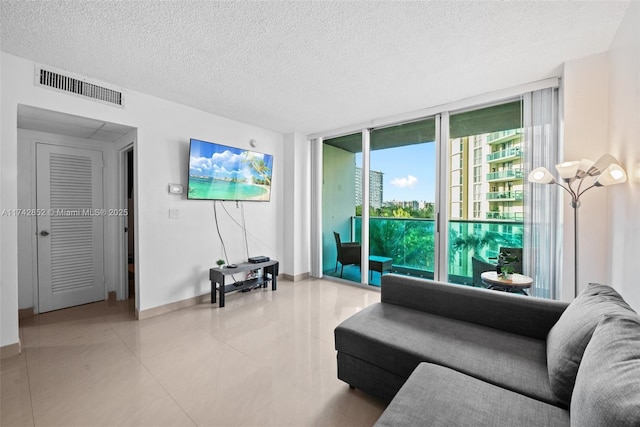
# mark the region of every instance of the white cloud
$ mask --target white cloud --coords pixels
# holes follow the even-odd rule
[[[418,180],[415,176],[409,175],[406,177],[398,178],[394,178],[391,182],[392,185],[399,188],[406,188],[404,187],[412,188],[417,184]]]
[[[214,153],[211,159],[212,163],[222,166],[229,170],[237,168],[238,164],[243,160],[242,154],[234,154],[228,150],[223,151],[225,152],[219,153]]]
[[[228,171],[224,166],[219,166],[215,164],[212,167],[214,175],[216,176],[221,175],[225,175],[229,176],[233,174],[233,172],[232,171]]]
[[[190,170],[195,171],[202,174],[208,172],[211,167],[211,160],[207,158],[201,157],[190,157]]]
[[[200,175],[212,177],[225,177],[236,176],[241,172],[240,168],[243,163],[244,155],[242,154],[235,154],[226,149],[223,153],[214,153],[210,158],[202,157],[190,157],[190,173],[194,173]]]

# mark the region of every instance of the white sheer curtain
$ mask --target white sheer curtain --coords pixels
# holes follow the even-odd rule
[[[537,297],[557,299],[561,288],[562,266],[560,262],[562,253],[562,216],[560,198],[557,186],[545,185],[534,185],[527,182],[525,196],[524,256],[525,273],[535,280],[530,294]],[[523,124],[525,135],[525,163],[524,177],[535,167],[543,166],[552,171],[558,162],[560,150],[558,88],[549,88],[523,94]]]

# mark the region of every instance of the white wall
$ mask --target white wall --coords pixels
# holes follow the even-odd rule
[[[124,90],[126,108],[122,109],[33,86],[34,62],[2,53],[0,69],[1,107],[1,135],[0,158],[1,163],[0,210],[17,208],[18,177],[17,168],[17,106],[21,104],[117,123],[139,129],[136,147],[136,174],[138,258],[139,309],[144,310],[206,293],[209,289],[208,270],[221,255],[221,245],[215,230],[212,202],[186,200],[186,195],[178,196],[167,194],[167,183],[181,183],[186,186],[189,137],[250,149],[249,141],[255,138],[259,151],[274,154],[273,190],[269,203],[244,203],[250,251],[279,259],[283,256],[283,146],[283,135],[274,132],[227,119],[164,100],[131,91]],[[0,253],[1,294],[0,309],[0,347],[18,342],[17,223],[16,217],[2,217]],[[220,225],[231,262],[245,261],[246,256],[243,236],[239,227],[219,208]],[[225,203],[226,208],[237,220],[241,211],[232,203]],[[169,220],[168,209],[178,209],[179,218]]]
[[[580,281],[581,289],[589,282],[600,282],[610,284],[619,291],[635,310],[640,311],[640,288],[638,284],[638,243],[640,239],[640,3],[632,1],[608,52],[567,62],[564,68],[564,116],[565,160],[585,158],[596,160],[602,153],[610,153],[619,160],[627,172],[629,179],[627,183],[606,188],[596,188],[583,196],[580,211]],[[572,249],[572,209],[566,208],[564,221],[565,231],[565,267],[573,261]],[[570,288],[573,278],[570,268],[565,268],[563,298],[571,300],[572,292]]]
[[[18,340],[18,314],[17,259],[17,217],[2,215],[0,219],[0,341],[0,347],[16,344]],[[14,88],[8,73],[5,69],[10,58],[6,58],[3,53],[0,59],[0,159],[0,211],[17,207],[17,146],[15,142],[17,138],[17,123],[16,106],[9,107],[4,101],[9,99]]]
[[[284,247],[283,268],[292,275],[294,279],[303,277],[310,271],[310,149],[310,144],[305,135],[297,133],[284,135],[284,161],[285,165],[284,178],[286,189],[284,196],[284,204],[285,208],[283,213],[284,223]]]
[[[579,160],[585,158],[596,161],[602,154],[609,153],[608,133],[608,54],[604,53],[567,62],[564,67],[563,75],[564,119],[564,154],[560,156],[562,161]],[[607,238],[607,211],[604,207],[607,199],[607,188],[594,188],[583,195],[578,213],[579,217],[578,244],[579,248],[579,290],[584,289],[589,282],[607,283],[607,249],[603,244]],[[563,226],[564,230],[563,255],[563,278],[560,298],[568,302],[574,298],[574,273],[573,208],[569,207],[570,198],[565,192]]]
[[[609,139],[610,152],[618,158],[627,172],[629,179],[628,183],[610,188],[607,203],[609,216],[607,230],[609,251],[607,259],[608,271],[608,281],[620,292],[636,311],[640,311],[639,261],[638,246],[640,239],[640,3],[632,2],[611,46],[610,53],[609,96]]]
[[[34,302],[36,293],[33,291],[36,283],[36,271],[34,263],[35,254],[32,241],[36,239],[35,232],[35,218],[23,216],[17,218],[18,234],[18,301],[20,309],[35,307]],[[17,182],[21,183],[21,190],[25,189],[28,191],[19,191],[17,197],[17,207],[20,209],[31,208],[35,197],[35,191],[31,191],[35,185],[35,181],[32,172],[32,159],[35,159],[34,147],[31,144],[23,142],[18,142],[17,151],[18,161]],[[20,139],[20,132],[18,132],[18,138]]]

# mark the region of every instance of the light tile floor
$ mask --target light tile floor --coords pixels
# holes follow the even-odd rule
[[[357,284],[361,283],[361,273],[360,266],[356,265],[348,265],[343,268],[340,267],[327,269],[323,271],[325,277],[330,277],[339,278],[343,280],[354,282]],[[367,279],[369,286],[380,287],[381,285],[381,274],[378,272],[370,270]],[[340,276],[342,270],[342,278]]]
[[[20,322],[23,354],[0,361],[1,411],[0,426],[103,426],[124,425],[143,426],[371,426],[384,411],[384,404],[357,390],[352,390],[337,378],[333,330],[345,318],[380,299],[379,291],[321,280],[310,279],[298,282],[279,281],[277,292],[262,289],[228,295],[225,309],[206,303],[141,321],[135,321],[130,302],[101,302],[39,315]]]

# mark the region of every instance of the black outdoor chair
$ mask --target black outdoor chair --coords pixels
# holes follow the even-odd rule
[[[482,282],[481,275],[483,272],[492,271],[496,271],[496,265],[485,261],[477,257],[473,256],[472,259],[473,287],[488,287]]]
[[[361,247],[360,243],[356,242],[347,242],[343,243],[341,242],[339,233],[334,232],[337,250],[337,255],[336,266],[334,272],[336,272],[338,267],[338,263],[342,264],[341,265],[341,272],[340,276],[342,279],[343,270],[345,265],[361,265]]]

